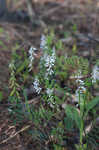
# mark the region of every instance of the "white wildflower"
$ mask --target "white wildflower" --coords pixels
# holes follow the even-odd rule
[[[53,70],[53,66],[55,65],[56,56],[55,52],[55,48],[53,48],[52,53],[51,55],[47,54],[46,50],[41,58],[40,62],[41,66],[42,69],[42,62],[44,62],[44,66],[46,70],[45,77],[47,80],[49,75],[51,76],[54,72]]]
[[[93,68],[92,75],[92,83],[95,83],[97,79],[98,81],[99,79],[99,68],[96,64]]]
[[[49,98],[53,95],[53,89],[47,88],[46,92]]]
[[[82,87],[84,85],[84,81],[80,79],[78,79],[77,78],[76,83],[79,83]]]
[[[45,60],[45,64],[44,65],[46,68],[46,78],[48,75],[52,75],[54,73],[53,68],[53,67],[55,64],[56,57],[54,48],[53,51],[52,55],[46,55],[46,59],[44,55]]]
[[[86,91],[85,85],[83,80],[79,79],[76,80],[76,81],[79,85],[75,93],[75,101],[79,102],[79,100],[80,98],[80,103],[83,103],[81,100],[83,100],[82,95],[83,97],[83,95]]]
[[[53,89],[47,88],[46,92],[48,96],[48,100],[47,98],[48,103],[50,106],[50,107],[54,108],[56,103],[55,104],[53,93]]]
[[[78,79],[77,80],[81,78],[82,78],[81,71],[80,69],[74,77]]]
[[[45,35],[42,35],[41,38],[40,48],[42,49],[46,49],[47,48],[47,44]]]
[[[32,46],[29,50],[29,62],[30,60],[29,65],[29,72],[30,70],[31,72],[33,63],[35,52],[37,49],[33,47]]]
[[[15,68],[14,62],[15,63],[13,59],[9,65],[9,67],[10,69]]]
[[[8,109],[9,112],[13,112],[13,110],[9,108]]]
[[[36,77],[33,83],[34,88],[37,93],[40,94],[40,93],[42,89],[40,86],[38,78]]]
[[[75,93],[76,97],[79,97],[79,94],[83,94],[86,90],[86,88],[82,86],[83,87],[78,87]],[[78,101],[78,100],[77,99],[77,101]]]

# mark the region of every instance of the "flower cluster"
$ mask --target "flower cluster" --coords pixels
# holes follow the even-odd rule
[[[42,69],[46,70],[44,71],[44,75],[45,79],[50,80],[50,78],[54,73],[53,67],[54,67],[56,59],[55,48],[52,48],[52,49],[48,47],[47,43],[47,39],[43,34],[41,38],[41,42],[40,47],[42,51],[43,49],[42,53],[43,51],[43,54],[40,60],[41,69]],[[52,107],[54,107],[55,101],[54,103],[53,91],[53,87],[50,87],[50,83],[48,83],[46,90],[47,97],[48,99],[47,98],[48,104]]]
[[[44,65],[46,68],[46,78],[49,74],[50,76],[54,73],[53,68],[54,64],[55,65],[56,56],[55,55],[55,49],[53,49],[52,55],[46,55],[45,64]]]
[[[40,47],[42,51],[43,49],[43,55],[40,60],[41,67],[42,69],[42,62],[45,62],[43,63],[43,67],[44,67],[46,71],[45,74],[45,78],[48,79],[48,75],[49,76],[53,75],[54,71],[53,72],[53,67],[55,64],[56,56],[55,52],[55,48],[49,49],[47,44],[47,40],[45,36],[43,34],[41,38],[41,42]],[[50,51],[50,55],[49,53]]]
[[[85,85],[83,80],[79,79],[76,80],[76,81],[79,85],[75,93],[77,103],[78,101],[79,103],[79,101],[84,93],[86,92],[86,89],[84,85]]]
[[[47,79],[49,81],[51,76],[55,73],[54,72],[53,68],[55,64],[56,59],[55,48],[50,49],[52,48],[48,46],[47,39],[45,36],[46,35],[42,35],[41,39],[40,48],[42,52],[42,57],[40,59],[40,71],[39,75],[41,76],[43,74],[45,79]],[[47,98],[48,104],[52,107],[53,107],[55,103],[54,101],[53,92],[54,94],[53,89],[53,88],[50,84],[50,82],[49,82],[48,82],[47,86],[45,82],[46,90]],[[33,83],[33,86],[35,90],[39,95],[42,89],[40,86],[40,82],[38,77],[36,77]],[[34,57],[36,48],[32,48],[32,46],[29,51],[29,53],[30,57],[29,55],[30,62],[29,66],[30,70],[31,71],[34,58],[33,55]]]
[[[93,68],[92,75],[92,83],[95,83],[97,79],[98,81],[99,79],[99,68],[96,64]]]
[[[33,86],[35,90],[39,95],[42,89],[40,86],[39,79],[36,77],[33,83]]]
[[[32,46],[29,50],[29,71],[33,70],[32,69],[34,57],[36,54],[35,52],[37,49],[33,47]]]

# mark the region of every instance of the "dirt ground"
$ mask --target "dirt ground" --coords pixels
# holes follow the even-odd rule
[[[67,46],[69,51],[75,41],[75,37],[78,45],[79,51],[79,55],[83,55],[85,57],[89,57],[89,49],[92,49],[92,55],[96,56],[97,59],[99,52],[99,15],[98,17],[99,11],[99,1],[97,0],[74,0],[76,1],[70,0],[56,0],[55,2],[50,0],[47,3],[47,0],[45,0],[41,3],[37,3],[36,6],[36,11],[39,16],[41,16],[41,19],[45,25],[46,26],[33,26],[32,27],[30,23],[22,23],[16,22],[18,23],[6,22],[0,22],[0,90],[3,94],[3,100],[1,104],[0,105],[0,150],[31,150],[35,149],[32,144],[28,149],[28,142],[24,144],[23,144],[26,139],[24,139],[20,133],[18,134],[14,137],[1,144],[1,142],[9,137],[9,134],[12,135],[16,132],[16,127],[12,125],[11,121],[10,120],[5,106],[9,93],[9,70],[8,66],[11,59],[11,54],[14,49],[19,50],[23,49],[28,52],[29,47],[33,46],[39,48],[40,40],[41,35],[45,32],[46,32],[47,28],[51,29],[52,28],[54,29],[57,36],[58,37],[63,40],[64,44]],[[77,29],[78,33],[74,36],[71,34],[69,36],[66,40],[63,35],[69,34],[67,33],[72,33],[72,29],[73,25],[77,25]],[[26,5],[20,5],[21,10],[22,9],[26,9]],[[67,147],[67,148],[63,150],[69,150],[71,149]],[[93,38],[92,43],[90,39],[90,38]],[[81,43],[85,43],[83,44],[81,46]]]

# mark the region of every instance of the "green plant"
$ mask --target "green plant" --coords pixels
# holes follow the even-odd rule
[[[88,60],[83,58],[76,55],[70,56],[64,54],[64,48],[61,41],[56,42],[53,32],[46,36],[42,35],[40,47],[41,53],[39,59],[37,56],[37,48],[31,47],[28,55],[24,52],[19,56],[15,51],[10,67],[11,74],[10,81],[10,86],[11,90],[10,97],[9,101],[17,103],[10,108],[10,114],[13,114],[13,116],[16,116],[16,122],[19,118],[19,122],[23,122],[23,117],[30,121],[34,127],[30,132],[34,140],[37,140],[42,143],[48,143],[44,145],[50,146],[49,145],[51,142],[55,150],[57,149],[62,150],[62,145],[63,139],[68,139],[67,131],[71,132],[73,130],[78,129],[77,132],[79,139],[79,143],[75,145],[77,150],[87,150],[87,141],[84,145],[83,140],[87,134],[85,130],[85,125],[86,119],[89,115],[90,111],[92,111],[99,101],[98,97],[94,98],[90,92],[90,88],[93,84],[92,79],[87,77],[89,72],[89,64]],[[28,96],[25,89],[28,85],[32,85],[34,90],[36,94],[40,96],[37,104],[30,104],[29,101]],[[72,96],[75,92],[75,98],[78,105],[79,109],[74,106],[71,106],[72,102]],[[71,105],[68,105],[68,100]],[[37,62],[36,67],[35,62]],[[61,107],[64,105],[66,107]],[[73,86],[70,85],[73,84]]]
[[[11,73],[9,83],[11,90],[10,97],[15,97],[10,99],[11,102],[16,102],[19,98],[20,100],[20,95],[18,91],[19,87],[20,87],[18,83],[17,82],[15,74],[16,75],[15,71],[16,71],[15,63],[14,65],[15,61],[13,59],[9,66]]]
[[[87,150],[87,144],[83,144],[83,139],[84,127],[85,119],[87,118],[88,112],[96,106],[99,102],[99,97],[94,98],[96,99],[91,100],[91,102],[86,103],[86,99],[84,99],[84,96],[82,100],[82,96],[81,98],[79,94],[79,102],[80,108],[80,112],[77,111],[77,109],[71,106],[67,105],[65,109],[66,114],[69,119],[70,117],[70,119],[75,121],[76,125],[79,130],[80,134],[80,138],[79,145],[76,145],[77,150]]]

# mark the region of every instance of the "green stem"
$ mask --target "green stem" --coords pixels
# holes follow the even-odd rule
[[[83,141],[83,131],[84,125],[83,120],[81,120],[81,124],[80,131],[80,145],[82,145]]]

